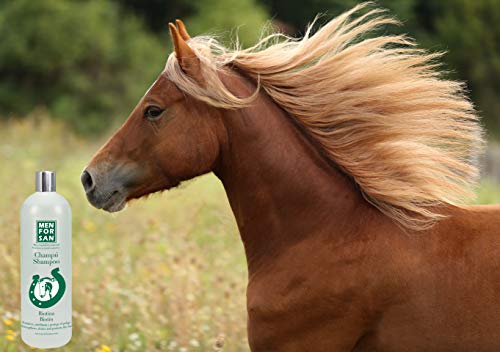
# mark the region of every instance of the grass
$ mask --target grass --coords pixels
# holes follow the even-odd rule
[[[31,351],[21,340],[19,326],[19,209],[23,201],[34,189],[34,171],[40,169],[53,169],[57,171],[58,191],[68,199],[73,208],[73,339],[62,351],[94,351],[99,352],[124,351],[248,351],[246,336],[245,289],[247,275],[242,245],[221,184],[213,175],[201,177],[177,189],[134,202],[122,212],[112,215],[92,208],[87,202],[79,182],[79,174],[102,141],[89,142],[76,138],[61,125],[39,115],[28,119],[3,123],[0,127],[0,158],[2,165],[0,181],[3,190],[0,202],[0,225],[2,230],[0,248],[0,352]],[[490,182],[484,182],[478,191],[480,204],[500,202],[499,188]]]
[[[201,177],[177,189],[134,202],[122,212],[112,215],[92,208],[87,202],[79,182],[80,173],[101,142],[82,141],[68,133],[63,126],[42,117],[4,123],[0,129],[0,158],[2,165],[0,176],[3,192],[0,202],[0,222],[3,239],[0,244],[0,351],[31,351],[20,339],[19,319],[19,208],[26,197],[34,191],[34,171],[41,169],[57,170],[57,190],[69,200],[73,211],[73,339],[62,351],[209,351],[213,350],[236,351],[248,351],[246,336],[245,288],[247,275],[242,245],[221,184],[213,175]]]

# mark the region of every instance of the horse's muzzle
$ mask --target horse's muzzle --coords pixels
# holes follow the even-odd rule
[[[81,181],[88,200],[94,207],[110,212],[116,212],[122,210],[126,204],[126,192],[121,183],[115,181],[110,177],[103,177],[97,172],[88,168],[83,171],[81,175]]]

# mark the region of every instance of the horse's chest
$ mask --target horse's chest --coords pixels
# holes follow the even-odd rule
[[[316,309],[308,294],[308,289],[304,287],[300,288],[296,288],[289,291],[284,290],[283,283],[276,282],[268,282],[268,286],[261,283],[249,286],[247,294],[248,324],[249,341],[253,351],[279,351],[295,331],[306,329],[311,317],[311,313]]]
[[[291,270],[284,275],[276,274],[258,278],[250,282],[247,291],[247,304],[249,320],[248,332],[249,336],[249,341],[253,351],[269,351],[296,350],[287,346],[294,344],[300,345],[309,340],[308,337],[315,337],[323,343],[327,343],[333,336],[333,322],[348,315],[353,298],[351,288],[332,284],[332,278],[326,277],[322,279],[312,273],[305,270]],[[317,348],[316,352],[324,349]],[[330,343],[337,343],[337,340]]]

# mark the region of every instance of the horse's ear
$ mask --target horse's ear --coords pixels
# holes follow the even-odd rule
[[[181,20],[177,19],[175,20],[179,33],[184,40],[187,41],[191,38],[187,31],[185,26],[183,22]]]
[[[175,54],[182,70],[189,76],[197,81],[202,81],[201,68],[200,60],[195,53],[189,46],[175,25],[169,22],[169,27],[174,46]],[[187,33],[184,28],[185,36]]]

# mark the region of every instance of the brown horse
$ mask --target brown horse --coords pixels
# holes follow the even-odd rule
[[[336,18],[312,35],[296,40],[273,34],[254,47],[246,50],[228,50],[209,37],[190,38],[181,22],[169,25],[175,49],[163,71],[123,125],[97,153],[81,176],[89,203],[110,212],[121,210],[128,200],[177,186],[180,182],[212,171],[222,181],[238,224],[247,257],[249,278],[247,296],[249,345],[253,351],[454,351],[500,351],[500,206],[466,206],[459,203],[474,184],[478,172],[474,164],[483,142],[477,118],[459,83],[444,79],[433,69],[435,56],[414,48],[408,38],[397,36],[366,38],[367,31],[392,22],[375,10],[351,19],[357,8]]]

